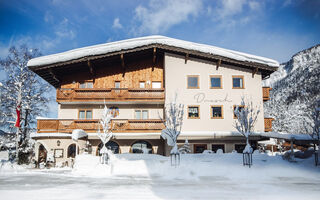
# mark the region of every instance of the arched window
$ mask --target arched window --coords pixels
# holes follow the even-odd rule
[[[115,154],[119,154],[120,150],[119,146],[116,142],[112,141],[109,141],[106,145],[106,147],[110,150]],[[95,155],[99,156],[97,155],[101,156],[100,151],[102,148],[102,144],[101,142],[98,146],[97,150],[97,154]]]
[[[110,142],[106,143],[106,147],[110,150],[115,154],[119,154],[119,146],[116,142],[112,141],[108,141]]]
[[[40,143],[39,150],[38,159],[38,163],[46,162],[47,155],[47,151],[43,145],[41,144]]]
[[[70,145],[69,145],[67,154],[67,158],[72,157],[70,158],[75,158],[76,152],[76,144],[72,144]]]
[[[152,154],[152,145],[149,143],[145,141],[139,141],[135,142],[132,146],[132,153],[139,153],[148,154]]]

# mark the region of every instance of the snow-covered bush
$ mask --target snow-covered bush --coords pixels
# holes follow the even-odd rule
[[[179,148],[179,153],[184,154],[191,153],[191,150],[190,145],[187,139],[186,138],[184,145],[183,146]]]

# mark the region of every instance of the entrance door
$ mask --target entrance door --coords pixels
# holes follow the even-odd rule
[[[194,144],[194,153],[203,153],[204,150],[207,150],[207,144]]]

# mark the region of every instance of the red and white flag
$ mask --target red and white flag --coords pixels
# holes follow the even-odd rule
[[[18,127],[19,129],[20,125],[20,120],[21,106],[19,105],[17,105],[16,111],[17,117],[15,125],[15,127]]]

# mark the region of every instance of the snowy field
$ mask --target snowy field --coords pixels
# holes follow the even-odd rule
[[[75,199],[79,200],[96,199],[207,199],[306,199],[320,199],[320,167],[313,166],[313,159],[303,160],[298,160],[294,163],[282,160],[281,156],[269,156],[265,154],[254,154],[252,168],[242,166],[242,154],[234,153],[230,154],[198,154],[182,155],[180,167],[171,167],[169,158],[157,155],[127,154],[118,155],[112,158],[112,164],[108,166],[99,165],[98,157],[86,155],[78,156],[74,170],[66,168],[46,170],[30,169],[4,164],[0,170],[0,197],[5,200],[16,199],[24,199],[28,200],[47,199],[57,200],[62,199]]]

